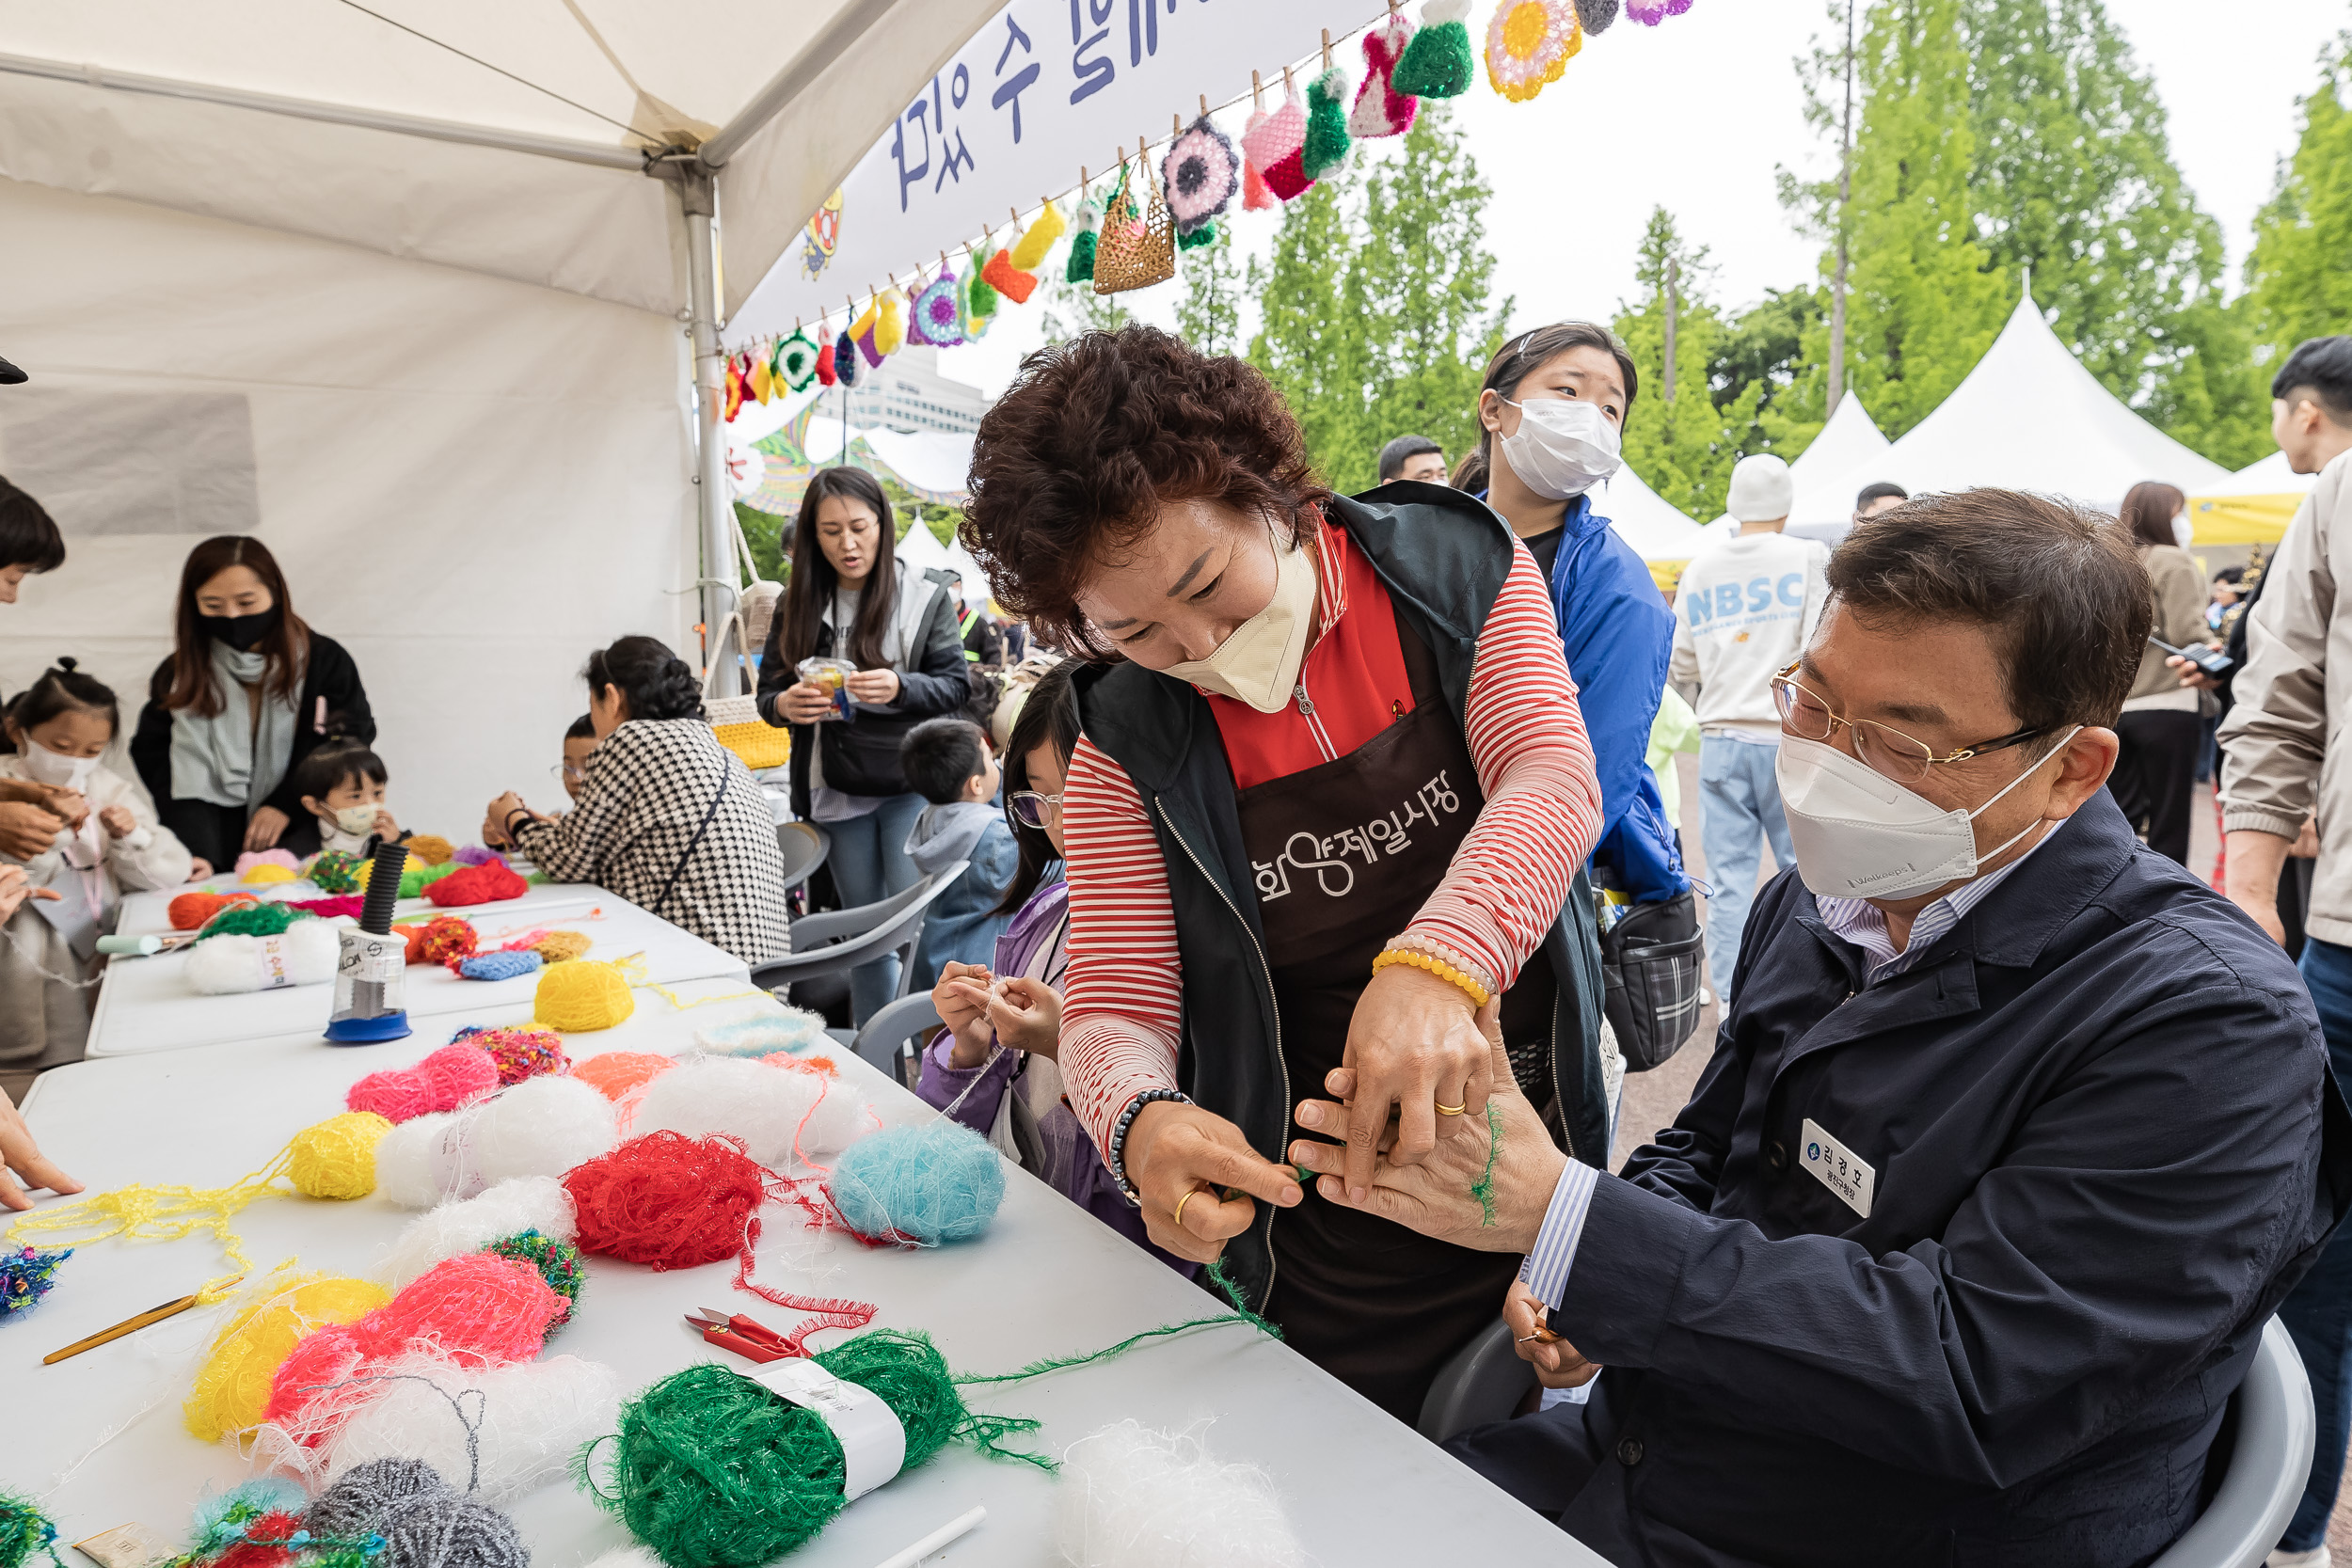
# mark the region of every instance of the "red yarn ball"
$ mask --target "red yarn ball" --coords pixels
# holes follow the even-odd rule
[[[649,1265],[657,1271],[697,1266],[736,1257],[747,1247],[747,1230],[766,1196],[766,1174],[739,1139],[720,1133],[697,1140],[671,1131],[660,1131],[622,1144],[612,1152],[577,1166],[562,1178],[579,1214],[577,1243],[580,1250]]]
[[[304,1338],[276,1372],[265,1418],[309,1447],[317,1447],[333,1434],[348,1413],[370,1401],[378,1389],[351,1384],[376,1365],[407,1353],[434,1353],[468,1369],[526,1361],[536,1355],[566,1305],[532,1266],[496,1254],[477,1253],[446,1259],[410,1284],[387,1305],[348,1324],[326,1326]]]
[[[369,1074],[353,1085],[345,1097],[348,1111],[373,1111],[396,1123],[425,1114],[457,1109],[500,1086],[500,1069],[486,1052],[469,1043],[454,1043],[434,1052],[413,1068]]]
[[[478,949],[479,936],[473,927],[460,916],[436,916],[423,927],[421,936],[409,950],[409,962],[448,964],[474,955]]]
[[[424,895],[438,907],[460,907],[521,897],[529,889],[526,881],[502,863],[495,860],[439,878],[424,890]]]
[[[534,1075],[566,1073],[573,1066],[564,1052],[561,1036],[550,1030],[522,1026],[504,1027],[474,1027],[461,1030],[453,1039],[485,1051],[497,1065],[499,1086],[510,1086]]]

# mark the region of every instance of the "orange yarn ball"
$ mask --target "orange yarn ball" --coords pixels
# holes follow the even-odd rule
[[[614,1052],[586,1058],[574,1064],[571,1075],[590,1085],[616,1104],[675,1065],[672,1057],[650,1053]]]
[[[174,897],[167,906],[167,916],[175,930],[198,930],[221,910],[234,904],[249,904],[259,902],[251,894],[223,895],[200,890],[183,894]]]
[[[461,917],[444,915],[436,917],[425,925],[419,940],[409,951],[410,961],[443,964],[471,956],[478,951],[479,938],[474,927]]]

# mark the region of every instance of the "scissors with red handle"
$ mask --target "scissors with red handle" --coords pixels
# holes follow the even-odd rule
[[[801,1348],[753,1318],[701,1307],[685,1313],[688,1322],[700,1330],[707,1342],[762,1364],[803,1354]]]

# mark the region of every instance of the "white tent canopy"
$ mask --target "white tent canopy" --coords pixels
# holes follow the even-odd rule
[[[2157,430],[2113,395],[2074,357],[2050,328],[2027,290],[1996,340],[1972,372],[1932,413],[1883,451],[1799,486],[1791,526],[1830,525],[1850,518],[1856,490],[1873,481],[1891,480],[1915,495],[1991,485],[2057,495],[2112,514],[2134,483],[2155,479],[2199,494],[2227,475],[2220,467]]]
[[[2299,474],[2294,471],[2284,451],[2280,451],[2243,468],[2217,483],[2198,488],[2197,495],[2214,497],[2307,494],[2316,483],[2318,473]]]
[[[1856,394],[1847,389],[1829,420],[1789,467],[1794,483],[1801,488],[1818,480],[1840,475],[1888,450],[1891,443],[1866,410]]]
[[[281,559],[303,618],[350,647],[366,681],[403,825],[469,838],[489,796],[515,787],[544,807],[562,803],[546,768],[583,696],[577,674],[590,647],[628,631],[658,634],[692,661],[701,555],[732,570],[724,439],[698,442],[688,386],[690,306],[702,385],[717,383],[717,318],[757,283],[825,197],[1001,0],[517,0],[488,6],[435,0],[79,0],[72,6],[11,6],[0,18],[0,346],[33,380],[0,391],[0,469],[43,500],[69,537],[69,562],[0,612],[0,687],[19,689],[56,655],[76,654],[135,710],[169,637],[172,596],[187,548],[209,533],[253,533]],[[729,602],[707,589],[704,621]],[[728,216],[722,258],[712,210]]]
[[[1654,492],[1628,464],[1593,495],[1594,507],[1646,562],[1678,562],[1690,559],[1705,535],[1699,524]]]

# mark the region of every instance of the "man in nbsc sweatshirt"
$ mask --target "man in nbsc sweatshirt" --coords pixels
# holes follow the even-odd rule
[[[1679,580],[1670,683],[1694,706],[1701,729],[1702,840],[1710,892],[1706,949],[1718,1003],[1728,1006],[1743,927],[1757,883],[1761,838],[1770,838],[1777,869],[1794,863],[1774,771],[1781,730],[1770,683],[1802,653],[1824,608],[1827,547],[1782,533],[1793,502],[1793,483],[1786,461],[1762,453],[1740,459],[1733,471],[1727,505],[1740,533],[1706,546],[1686,567]]]

